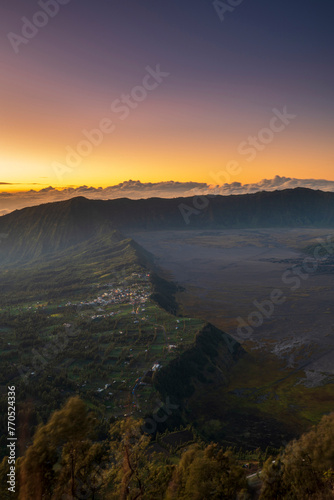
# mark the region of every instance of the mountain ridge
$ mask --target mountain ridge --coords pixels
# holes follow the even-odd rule
[[[99,238],[113,231],[154,230],[257,228],[284,227],[334,227],[334,193],[330,192],[316,191],[304,188],[269,192],[263,191],[254,194],[204,197],[199,201],[198,197],[165,199],[157,198],[134,200],[123,198],[112,200],[92,200],[82,197],[25,208],[0,217],[0,234],[7,236],[0,241],[0,262],[27,262],[32,259],[43,258],[47,255],[54,255],[76,245],[95,238]]]

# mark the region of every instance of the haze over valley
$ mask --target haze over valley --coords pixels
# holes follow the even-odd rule
[[[306,249],[321,242],[325,245],[328,237],[333,235],[333,229],[280,229],[200,231],[192,230],[184,231],[132,232],[130,236],[155,255],[156,262],[170,279],[174,280],[185,289],[176,296],[187,314],[197,315],[211,322],[228,333],[242,343],[253,344],[249,349],[265,349],[283,359],[289,367],[297,368],[305,363],[305,352],[309,365],[301,378],[306,385],[320,385],[334,375],[334,291],[332,282],[334,266],[333,256],[327,253],[327,258],[315,271],[309,261],[310,255],[305,253]],[[254,301],[261,305],[265,301],[262,325],[253,328],[245,327],[243,322],[236,319],[242,317],[246,324],[248,316],[255,311],[260,312]],[[282,289],[284,302],[270,306],[268,300],[274,289]],[[306,271],[302,269],[305,258]]]

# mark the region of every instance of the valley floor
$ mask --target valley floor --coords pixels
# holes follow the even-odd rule
[[[258,229],[252,230],[199,231],[170,231],[131,233],[131,237],[155,255],[157,264],[164,270],[166,276],[185,288],[177,297],[187,315],[195,315],[211,322],[243,344],[249,357],[235,368],[233,387],[228,388],[231,407],[242,409],[264,410],[273,416],[279,415],[282,421],[295,423],[297,429],[301,421],[308,423],[318,421],[322,414],[333,410],[334,384],[334,289],[333,284],[334,262],[330,246],[320,254],[325,260],[318,263],[316,271],[313,270],[312,253],[305,254],[305,249],[321,243],[325,245],[333,230],[319,229],[280,229],[274,230]],[[217,387],[209,394],[203,395],[203,406],[212,403],[216,407]],[[270,306],[268,302],[274,290],[280,290],[283,303]],[[250,320],[258,321],[262,314],[262,324],[257,327]],[[222,413],[222,408],[217,408],[217,415]],[[241,324],[246,325],[243,329],[237,329]]]

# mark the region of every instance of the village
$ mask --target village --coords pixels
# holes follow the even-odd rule
[[[149,298],[152,292],[149,273],[134,273],[120,281],[103,284],[97,283],[96,287],[103,290],[97,297],[89,300],[83,300],[78,302],[68,301],[63,307],[76,307],[87,313],[92,321],[98,321],[110,317],[122,315],[128,310],[126,323],[136,325],[145,323],[154,331],[158,328],[162,329],[162,335],[159,344],[166,347],[168,353],[177,348],[176,344],[169,344],[169,338],[164,326],[155,324],[154,318],[147,314],[146,305],[150,308]],[[114,416],[121,416],[126,409],[131,415],[136,410],[141,412],[138,398],[142,399],[137,389],[146,387],[151,393],[153,373],[162,368],[160,355],[147,367],[140,374],[140,370],[126,374],[124,373],[125,379],[114,373],[113,377],[108,382],[93,389],[96,395],[99,395],[106,406],[107,411],[113,409]],[[135,349],[129,347],[129,357],[122,362],[123,366],[129,365],[134,356]],[[114,332],[117,337],[125,335],[124,327]],[[180,324],[180,320],[175,318],[175,324],[172,328],[178,331]],[[83,384],[78,385],[85,389],[92,386],[85,380]],[[142,350],[142,356],[148,355],[148,348]],[[135,374],[137,377],[133,383],[129,381]],[[115,403],[110,406],[112,399]],[[114,308],[115,304],[120,307]],[[94,314],[90,313],[94,309]]]
[[[46,319],[52,322],[45,333],[45,346],[54,343],[52,329],[57,327],[65,328],[65,332],[70,331],[80,324],[80,335],[67,344],[66,351],[71,360],[63,365],[64,370],[75,384],[79,392],[93,398],[105,414],[117,418],[137,413],[141,414],[150,408],[156,395],[153,382],[156,373],[188,345],[193,339],[199,320],[172,316],[151,300],[152,290],[149,273],[133,273],[111,280],[110,276],[103,280],[99,279],[79,297],[72,296],[60,301],[49,303],[42,301],[31,302],[21,309],[35,313],[43,311]],[[29,377],[37,377],[43,371],[32,368]],[[78,351],[82,349],[82,356],[78,357]],[[46,353],[46,346],[42,352]]]
[[[108,283],[107,285],[102,285],[98,284],[98,287],[108,288],[109,289],[94,299],[86,301],[81,301],[77,303],[69,301],[65,305],[65,307],[71,306],[84,307],[100,307],[96,311],[103,314],[95,314],[91,316],[91,319],[105,318],[109,316],[113,316],[117,312],[113,311],[107,313],[101,308],[108,305],[122,304],[125,305],[130,304],[134,306],[141,304],[145,304],[151,294],[151,287],[149,281],[150,273],[142,274],[133,272],[131,275],[133,282],[125,284]]]

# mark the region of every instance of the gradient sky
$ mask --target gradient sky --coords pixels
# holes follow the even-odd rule
[[[138,179],[143,182],[190,181],[216,184],[211,174],[223,171],[230,160],[238,161],[243,168],[230,180],[245,183],[279,175],[300,178],[320,178],[334,180],[333,159],[334,99],[334,32],[333,28],[334,2],[309,0],[245,0],[221,21],[211,0],[103,0],[71,0],[26,44],[20,44],[16,54],[7,36],[9,32],[21,35],[24,16],[31,20],[40,7],[35,0],[6,0],[1,3],[1,117],[0,184],[0,191],[88,185],[105,187],[130,179]],[[142,83],[148,65],[154,69],[158,63],[170,75],[122,121],[111,109],[111,103]],[[55,161],[65,164],[66,146],[75,148],[84,137],[81,130],[96,128],[103,118],[110,118],[115,125],[114,133],[105,134],[101,145],[93,147],[91,154],[59,177],[53,167]],[[282,110],[284,106],[297,117],[250,161],[238,151],[239,144],[269,125],[274,108]]]

